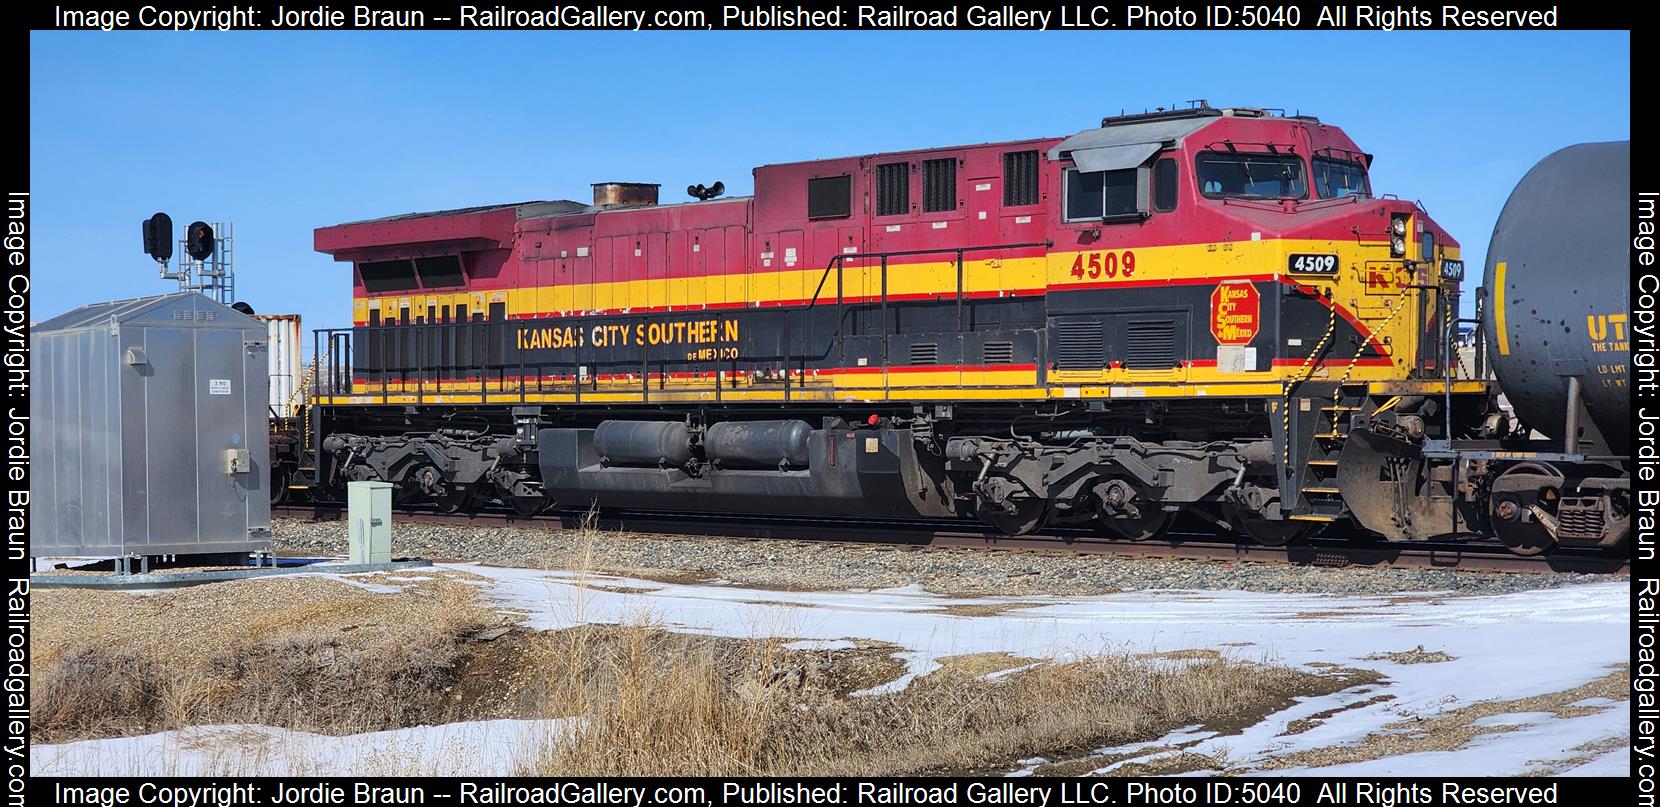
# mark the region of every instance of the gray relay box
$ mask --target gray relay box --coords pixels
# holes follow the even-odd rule
[[[270,542],[267,325],[193,291],[84,306],[30,328],[34,374],[29,397],[33,434],[30,556],[104,556],[217,554],[268,551]]]

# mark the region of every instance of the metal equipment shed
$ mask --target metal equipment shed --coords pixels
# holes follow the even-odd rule
[[[30,328],[34,375],[30,398],[34,453],[30,474],[32,524],[29,555],[102,556],[194,555],[267,551],[270,542],[267,325],[193,291],[83,306]]]

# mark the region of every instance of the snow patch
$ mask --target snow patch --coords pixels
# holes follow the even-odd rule
[[[568,573],[460,564],[441,565],[489,579],[486,596],[536,630],[557,629],[583,623],[627,623],[644,617],[668,630],[719,636],[790,636],[802,641],[872,640],[898,645],[907,670],[900,678],[856,693],[861,697],[896,692],[937,668],[944,657],[987,652],[1062,661],[1088,654],[1216,649],[1241,660],[1265,660],[1318,670],[1336,666],[1376,670],[1386,677],[1380,682],[1325,696],[1306,698],[1236,734],[1201,739],[1184,750],[1200,754],[1226,751],[1230,765],[1245,766],[1296,751],[1357,744],[1389,724],[1486,701],[1528,698],[1584,685],[1625,661],[1629,614],[1624,583],[1601,583],[1475,597],[1429,591],[1375,596],[1172,590],[1148,590],[1096,596],[943,597],[916,586],[869,591],[779,591],[723,585],[664,583],[649,592],[617,592],[628,578],[587,577],[604,588],[583,587]],[[1356,775],[1384,775],[1389,771],[1506,775],[1530,770],[1529,763],[1569,759],[1580,744],[1624,735],[1626,702],[1574,719],[1495,716],[1484,728],[1501,729],[1458,751],[1342,766]],[[1376,657],[1380,652],[1419,646],[1453,656],[1435,664],[1401,664]],[[1193,733],[1177,733],[1145,747],[1192,743]],[[966,606],[1004,606],[991,616],[962,616]],[[1313,727],[1287,735],[1292,720],[1315,720]]]
[[[516,773],[531,761],[531,754],[571,727],[573,721],[500,719],[408,728],[343,736],[327,736],[260,725],[209,725],[133,737],[88,740],[56,745],[33,745],[30,750],[31,773],[44,776],[225,776],[230,775],[297,776],[451,775],[504,776]]]

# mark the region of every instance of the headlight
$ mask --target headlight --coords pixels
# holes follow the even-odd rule
[[[1391,238],[1391,251],[1392,257],[1404,257],[1406,248],[1406,244],[1404,236],[1396,235]]]
[[[1406,218],[1402,216],[1397,216],[1392,219],[1391,226],[1391,233],[1395,236],[1404,238],[1406,234],[1407,228]]]

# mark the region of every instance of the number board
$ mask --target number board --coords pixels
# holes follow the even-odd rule
[[[1294,273],[1336,275],[1338,267],[1338,260],[1336,255],[1328,254],[1306,254],[1297,253],[1289,255],[1288,261],[1288,270]]]

